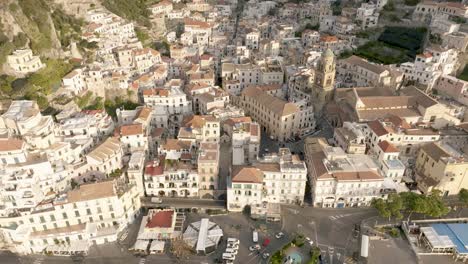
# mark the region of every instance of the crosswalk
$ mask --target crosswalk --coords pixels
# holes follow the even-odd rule
[[[357,261],[353,259],[354,258],[347,256],[349,257],[346,257],[343,263],[346,264],[356,264],[357,262]]]
[[[333,221],[338,219],[352,215],[353,214],[341,214],[337,215],[329,216],[328,218]]]
[[[44,260],[43,258],[37,258],[39,259],[35,259],[33,263],[34,264],[42,264]]]

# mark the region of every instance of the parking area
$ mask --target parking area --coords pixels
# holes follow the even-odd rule
[[[386,240],[371,240],[369,244],[369,254],[368,263],[380,263],[384,264],[403,263],[417,263],[417,259],[415,255],[412,251],[408,243],[405,239],[400,237]],[[448,263],[446,262],[438,262],[441,263]]]
[[[308,237],[321,249],[324,264],[337,264],[344,263],[344,260],[357,250],[358,244],[353,235],[354,224],[364,219],[375,216],[375,211],[370,209],[324,209],[289,205],[282,207],[282,222],[267,222],[263,220],[253,220],[241,213],[232,213],[221,215],[209,215],[202,213],[186,213],[184,228],[191,223],[207,217],[213,222],[219,225],[223,231],[223,238],[215,251],[205,256],[191,253],[182,259],[178,259],[171,253],[170,242],[166,244],[165,252],[161,254],[138,257],[127,250],[134,245],[140,224],[141,218],[129,227],[122,240],[114,243],[92,247],[84,259],[74,261],[69,258],[62,258],[43,256],[34,256],[20,257],[18,262],[11,263],[32,263],[36,264],[49,263],[117,263],[133,264],[156,263],[222,263],[222,255],[225,251],[228,237],[239,239],[239,248],[234,263],[251,264],[270,263],[262,257],[265,252],[271,255],[288,243],[298,234]],[[261,247],[259,251],[250,251],[249,247],[254,245],[252,230],[258,230],[258,243]],[[311,246],[307,244],[297,250],[303,257],[303,261],[307,261]],[[278,239],[274,235],[282,231],[285,235]],[[265,240],[269,240],[268,245],[264,246]]]

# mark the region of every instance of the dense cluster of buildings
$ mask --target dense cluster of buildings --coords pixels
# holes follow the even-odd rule
[[[461,38],[458,26],[449,21],[450,16],[467,17],[467,7],[458,3],[419,3],[412,18],[427,23],[441,36],[442,44],[428,46],[410,62],[399,65],[381,65],[357,56],[339,58],[339,54],[354,47],[357,32],[377,26],[386,0],[369,1],[354,8],[344,8],[339,16],[334,16],[330,2],[322,0],[296,4],[283,1],[247,1],[240,10],[236,0],[208,2],[203,0],[185,1],[165,0],[148,7],[155,32],[165,38],[167,49],[154,50],[137,38],[134,24],[104,9],[89,9],[82,32],[83,40],[96,43],[95,60],[80,66],[64,76],[57,94],[71,98],[89,96],[110,100],[125,98],[139,105],[133,109],[117,108],[113,117],[104,110],[82,110],[71,100],[54,116],[42,114],[36,102],[25,100],[12,101],[2,109],[0,118],[0,236],[12,251],[22,253],[85,254],[90,245],[111,242],[141,213],[141,198],[226,199],[227,211],[239,212],[250,206],[252,216],[277,220],[281,204],[303,204],[306,195],[310,195],[313,207],[350,207],[369,206],[374,198],[387,198],[390,193],[413,191],[427,194],[436,189],[447,195],[456,195],[463,188],[468,188],[468,127],[467,123],[468,83],[453,76],[459,69],[468,38]],[[194,223],[184,233],[180,228],[180,217],[174,209],[149,210],[142,223],[139,240],[142,248],[147,248],[152,239],[155,251],[164,246],[156,241],[181,237],[197,252],[205,253],[217,247],[223,232],[206,218]],[[44,67],[39,58],[31,50],[17,50],[7,58],[7,64],[18,73],[27,74]],[[302,140],[303,150],[288,148],[288,142]],[[276,141],[279,148],[270,150],[261,144],[265,141]],[[330,125],[334,130],[330,135],[320,130]]]

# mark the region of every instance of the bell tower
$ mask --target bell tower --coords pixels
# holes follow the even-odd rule
[[[336,68],[334,53],[328,48],[322,55],[315,72],[315,80],[312,93],[312,102],[315,108],[314,111],[318,113],[322,112],[324,106],[333,99],[333,95],[335,79],[335,66]]]

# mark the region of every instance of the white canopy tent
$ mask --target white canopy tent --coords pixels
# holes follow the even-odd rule
[[[205,218],[200,221],[196,222],[189,225],[183,235],[183,238],[186,243],[193,248],[199,253],[207,253],[213,251],[217,246],[223,235],[222,229],[214,222],[210,222],[208,218]]]

